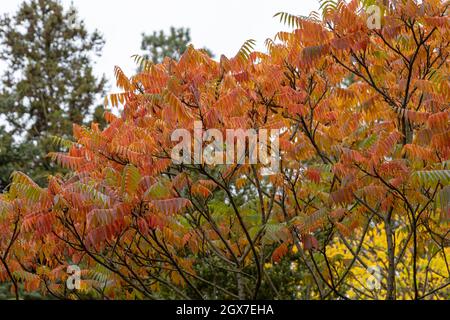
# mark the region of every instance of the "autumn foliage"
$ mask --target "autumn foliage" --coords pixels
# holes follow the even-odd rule
[[[108,101],[113,107],[124,106],[119,115],[106,111],[107,128],[101,130],[95,122],[89,127],[74,126],[75,142],[58,139],[69,151],[49,155],[55,162],[71,171],[70,175],[49,177],[48,188],[41,188],[23,173],[15,172],[8,192],[0,196],[0,280],[11,283],[12,292],[40,290],[58,298],[113,298],[117,299],[206,298],[396,299],[449,298],[450,217],[449,26],[447,1],[425,0],[421,6],[412,1],[398,1],[395,6],[383,7],[382,29],[368,29],[364,3],[354,0],[324,7],[323,14],[302,18],[283,13],[277,15],[292,28],[292,32],[281,32],[266,42],[267,53],[253,52],[248,41],[235,57],[213,60],[205,52],[189,47],[178,61],[167,59],[162,64],[153,64],[138,57],[142,72],[129,78],[116,68],[117,84],[124,92],[109,96]],[[171,133],[178,128],[192,129],[194,121],[201,121],[205,129],[280,129],[281,166],[277,174],[265,175],[261,165],[175,165],[171,160]],[[71,292],[66,288],[67,266],[76,264],[82,269],[81,290]],[[287,262],[292,266],[285,272],[302,274],[298,281],[275,282],[275,271]],[[377,276],[369,271],[378,266]],[[289,286],[289,296],[283,296]]]

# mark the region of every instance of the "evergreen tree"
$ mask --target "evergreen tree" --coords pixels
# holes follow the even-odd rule
[[[154,63],[161,63],[166,56],[176,60],[180,58],[187,48],[191,40],[190,32],[190,28],[177,28],[171,27],[168,35],[163,30],[155,31],[150,35],[142,34],[141,49],[146,52],[145,57],[152,61]],[[205,48],[204,49],[212,58],[213,54],[209,49]]]
[[[31,0],[22,3],[17,12],[12,16],[6,15],[0,18],[0,57],[6,64],[6,70],[2,77],[0,93],[0,110],[3,126],[0,130],[0,140],[2,144],[0,151],[0,190],[6,187],[13,167],[29,174],[40,183],[44,182],[48,173],[54,173],[56,169],[45,156],[51,150],[55,148],[50,141],[51,136],[71,137],[72,123],[82,124],[91,120],[93,115],[97,98],[104,93],[105,78],[96,78],[93,73],[93,58],[100,53],[105,41],[97,30],[89,34],[83,22],[78,19],[76,9],[65,10],[60,2],[55,0]]]

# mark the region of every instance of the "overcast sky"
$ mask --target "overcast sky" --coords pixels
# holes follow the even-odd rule
[[[264,50],[264,42],[266,38],[274,36],[276,32],[285,29],[278,19],[272,17],[276,12],[283,11],[298,15],[307,15],[313,10],[318,10],[318,0],[169,0],[61,0],[67,9],[72,2],[78,10],[80,16],[90,30],[97,29],[103,34],[106,41],[102,56],[97,59],[95,70],[97,74],[105,74],[110,82],[113,78],[113,69],[115,65],[119,66],[130,76],[136,68],[130,57],[134,54],[140,54],[141,32],[150,33],[155,30],[168,30],[170,26],[181,27],[189,27],[191,31],[192,42],[196,48],[208,47],[218,57],[222,54],[233,57],[246,39],[256,39],[258,50]],[[15,12],[23,0],[1,0],[0,13],[11,13]]]

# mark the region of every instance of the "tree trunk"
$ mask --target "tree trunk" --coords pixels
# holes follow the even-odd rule
[[[395,248],[393,239],[392,220],[391,222],[392,208],[385,219],[385,228],[387,244],[388,258],[388,265],[387,288],[387,293],[386,300],[396,300],[395,287]]]

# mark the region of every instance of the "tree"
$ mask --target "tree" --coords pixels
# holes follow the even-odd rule
[[[151,35],[142,34],[141,49],[145,52],[144,57],[150,60],[154,63],[161,63],[166,56],[177,61],[186,50],[191,40],[190,32],[190,28],[177,28],[171,27],[168,35],[162,29],[158,32],[154,31]],[[210,50],[205,48],[204,50],[212,57],[213,55]]]
[[[8,183],[11,172],[9,163],[13,163],[41,183],[45,181],[48,172],[55,172],[55,168],[44,157],[52,148],[49,138],[52,135],[66,137],[71,135],[72,123],[82,124],[90,120],[98,94],[104,94],[105,78],[98,79],[94,76],[92,68],[92,57],[99,54],[105,42],[97,31],[91,34],[88,33],[82,21],[78,21],[76,10],[72,8],[66,12],[58,1],[50,0],[33,0],[22,3],[14,17],[6,15],[0,20],[1,59],[7,63],[6,70],[2,78],[0,100],[0,111],[7,122],[6,130],[1,131],[2,140],[7,142],[4,146],[8,155],[15,158],[1,163],[0,190]]]
[[[312,299],[413,299],[446,298],[449,294],[449,133],[449,39],[447,7],[443,2],[431,0],[420,4],[408,1],[384,10],[382,30],[369,29],[366,22],[370,16],[360,10],[362,5],[358,0],[327,7],[322,19],[297,17],[284,13],[277,15],[294,27],[293,32],[281,32],[267,42],[268,53],[253,52],[249,40],[234,58],[214,61],[205,53],[189,47],[178,61],[167,59],[161,64],[152,64],[130,79],[117,69],[117,82],[125,92],[109,96],[112,104],[125,103],[122,115],[104,114],[109,126],[102,131],[94,122],[90,128],[74,126],[74,141],[68,152],[50,154],[56,162],[72,171],[70,178],[51,177],[47,188],[40,187],[23,173],[15,172],[10,190],[0,198],[0,276],[16,285],[23,284],[28,291],[42,290],[58,298],[76,298],[84,294],[94,298],[262,298],[263,289],[272,291],[274,297]],[[224,133],[227,129],[280,129],[280,170],[274,174],[266,176],[264,163],[177,163],[172,161],[171,152],[176,144],[171,138],[175,129],[193,129],[197,121],[206,129],[214,128]],[[84,271],[81,288],[74,293],[65,290],[66,266],[75,263]],[[293,274],[292,281],[277,282],[288,269]],[[222,144],[226,151],[235,148],[232,142]],[[352,84],[344,85],[352,73],[354,77]]]
[[[40,150],[32,143],[25,141],[19,144],[15,142],[11,134],[7,132],[3,126],[0,126],[0,171],[1,183],[0,188],[3,189],[9,181],[9,177],[13,171],[18,170],[26,172],[30,167],[31,164],[24,163],[24,159],[34,159],[40,156]]]

